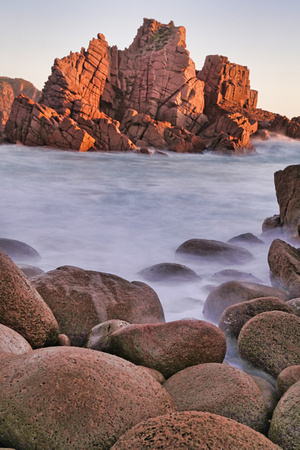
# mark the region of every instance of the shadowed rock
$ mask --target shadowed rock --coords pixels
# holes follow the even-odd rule
[[[286,367],[283,371],[280,372],[276,381],[276,389],[279,395],[281,396],[294,384],[299,381],[300,381],[300,364],[298,365],[294,365]]]
[[[4,238],[0,238],[0,250],[8,255],[13,261],[18,262],[23,262],[35,260],[40,259],[39,253],[32,247],[24,242],[12,239]]]
[[[252,258],[253,255],[247,250],[240,247],[236,246],[226,243],[214,240],[200,239],[191,239],[186,241],[177,248],[176,253],[199,258],[211,259],[223,261],[225,263],[229,264],[242,263],[247,261]]]
[[[228,243],[231,243],[239,245],[240,244],[248,244],[252,245],[256,244],[260,245],[265,243],[264,242],[252,233],[243,233],[228,240]]]
[[[111,450],[146,449],[153,449],[160,448],[177,450],[186,448],[204,450],[209,449],[230,449],[249,450],[249,448],[264,450],[277,450],[281,449],[264,436],[250,428],[235,421],[221,416],[204,412],[190,411],[188,412],[179,412],[157,417],[140,423],[123,435],[115,444]]]
[[[5,353],[11,356],[20,354],[28,352],[32,349],[30,345],[20,334],[8,327],[0,323],[0,353]]]
[[[268,286],[262,284],[247,282],[230,281],[220,285],[210,293],[205,302],[203,312],[204,316],[209,320],[218,323],[223,312],[230,306],[243,302],[258,298],[267,297],[276,297],[285,301],[287,300],[287,296],[284,291]]]
[[[87,349],[67,347],[52,347],[54,348],[41,349],[12,358],[0,368],[0,388],[1,392],[0,405],[1,415],[0,428],[1,444],[17,448],[32,448],[34,441],[34,447],[41,449],[94,448],[109,449],[122,434],[140,421],[174,411],[172,399],[162,386],[143,369],[112,355]]]
[[[196,281],[202,279],[194,271],[186,266],[180,264],[172,263],[160,263],[146,268],[139,272],[147,281],[172,281],[176,282],[192,281]]]
[[[259,388],[251,376],[238,369],[225,364],[209,363],[211,364],[201,364],[190,367],[175,374],[164,383],[164,386],[173,398],[179,410],[180,411],[193,410],[210,412],[233,419],[258,431],[262,432],[266,431],[268,422],[268,413],[262,396]]]

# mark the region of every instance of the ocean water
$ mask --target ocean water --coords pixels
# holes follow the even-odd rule
[[[136,280],[145,281],[138,272],[151,265],[163,262],[183,263],[195,271],[202,277],[198,282],[167,283],[163,282],[148,282],[157,292],[165,310],[166,321],[189,317],[202,319],[203,304],[212,286],[218,285],[213,275],[218,271],[229,268],[251,273],[264,284],[270,285],[267,255],[269,246],[274,236],[261,236],[261,227],[264,219],[279,212],[274,187],[274,172],[300,162],[300,142],[284,138],[273,138],[267,141],[256,141],[256,155],[234,157],[209,154],[200,155],[167,153],[167,156],[157,155],[148,156],[130,153],[82,153],[61,151],[43,148],[32,148],[19,145],[0,145],[0,237],[20,240],[34,247],[42,255],[37,265],[45,271],[64,265],[71,265],[83,268],[116,274],[131,281]],[[228,266],[223,263],[204,261],[199,262],[183,260],[175,253],[177,247],[187,239],[196,238],[214,239],[224,241],[245,232],[250,232],[263,239],[266,244],[247,247],[255,257],[244,265]]]

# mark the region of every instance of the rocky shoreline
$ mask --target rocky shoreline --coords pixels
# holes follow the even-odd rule
[[[143,282],[126,280],[115,275],[66,265],[45,273],[34,266],[17,265],[18,260],[23,259],[38,265],[38,253],[23,242],[0,238],[0,355],[1,359],[0,376],[0,445],[4,448],[83,448],[116,449],[139,448],[219,448],[292,449],[299,447],[300,412],[300,274],[299,229],[300,168],[299,164],[275,173],[275,185],[280,213],[274,220],[267,219],[264,224],[265,233],[272,233],[271,224],[281,231],[280,238],[273,239],[268,252],[271,286],[261,284],[248,274],[230,269],[230,264],[252,259],[246,244],[261,245],[261,240],[248,232],[225,242],[202,239],[191,239],[181,244],[176,251],[187,265],[169,262],[145,268],[141,273],[145,280],[167,280],[175,286],[200,277],[188,267],[189,258],[216,259],[224,263],[224,270],[219,275],[219,285],[208,294],[203,310],[204,320],[188,319],[165,322],[164,311],[155,290]]]
[[[291,118],[256,108],[258,95],[257,91],[250,89],[249,71],[247,67],[232,63],[225,56],[215,55],[207,56],[202,69],[198,71],[186,48],[184,27],[176,27],[172,21],[168,24],[162,24],[153,19],[145,19],[132,44],[123,51],[114,46],[110,47],[102,34],[91,40],[88,48],[55,61],[52,70],[39,99],[27,91],[19,89],[20,94],[12,101],[12,89],[7,79],[0,92],[0,108],[3,112],[0,121],[2,128],[2,141],[14,143],[18,142],[30,146],[46,146],[67,150],[90,151],[139,151],[150,154],[152,148],[178,152],[199,153],[208,150],[219,153],[236,154],[253,152],[254,148],[250,138],[267,139],[270,132],[280,133],[295,139],[300,139],[300,117]],[[12,108],[8,117],[9,104]]]

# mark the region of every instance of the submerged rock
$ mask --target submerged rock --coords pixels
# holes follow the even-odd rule
[[[34,248],[27,244],[21,241],[13,239],[4,238],[0,238],[0,250],[8,255],[13,261],[18,262],[22,262],[36,260],[40,259],[40,255]]]
[[[180,264],[172,263],[160,263],[146,268],[139,272],[147,281],[174,281],[172,282],[196,281],[202,278],[198,275],[191,269],[186,266]]]

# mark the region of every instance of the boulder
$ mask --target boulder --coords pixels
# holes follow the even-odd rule
[[[286,290],[290,298],[296,298],[300,296],[300,251],[281,239],[275,239],[270,246],[268,254],[268,261],[271,273],[271,281],[273,285],[281,287]]]
[[[263,435],[244,425],[233,420],[213,414],[205,412],[191,411],[177,412],[161,416],[141,422],[123,435],[119,439],[112,448],[112,450],[145,449],[156,449],[160,448],[177,450],[186,448],[204,450],[209,449],[231,449],[248,450],[251,448],[259,450],[274,450],[279,448]]]
[[[290,306],[293,311],[294,314],[300,317],[300,297],[296,298],[294,298],[289,300],[286,302],[288,306]]]
[[[89,333],[94,326],[111,319],[120,319],[132,323],[152,323],[164,321],[164,315],[161,303],[157,295],[151,287],[144,283],[138,282],[130,282],[115,275],[100,272],[84,270],[73,266],[63,266],[33,278],[31,282],[50,307],[59,323],[60,331],[70,337],[71,345],[84,346]]]
[[[38,267],[25,264],[18,264],[18,266],[27,278],[29,279],[35,276],[40,275],[43,273],[44,273],[44,271]]]
[[[282,227],[290,232],[294,235],[300,237],[300,164],[288,166],[283,170],[276,171],[274,175],[275,189],[280,212],[280,222]]]
[[[33,261],[40,259],[39,253],[32,247],[24,242],[12,239],[4,238],[0,238],[0,250],[8,255],[12,260],[16,262]]]
[[[280,372],[277,378],[276,383],[276,389],[279,395],[280,396],[284,395],[285,392],[294,384],[299,381],[300,381],[300,364],[296,365],[294,365],[286,367],[285,369]]]
[[[1,414],[0,429],[0,440],[3,445],[19,448],[32,448],[33,442],[36,448],[93,448],[109,449],[124,432],[143,420],[174,411],[172,399],[162,386],[143,369],[112,355],[87,349],[67,347],[52,347],[54,348],[41,349],[12,358],[4,366],[0,367],[0,388],[1,392],[0,405]]]
[[[237,245],[241,244],[257,245],[255,244],[260,245],[264,244],[264,241],[259,238],[252,233],[244,233],[239,235],[238,235],[228,240],[228,243],[232,243]]]
[[[147,281],[151,281],[184,282],[198,281],[202,278],[198,275],[191,269],[186,266],[180,264],[172,263],[161,263],[148,267],[138,273],[144,277]]]
[[[30,344],[18,333],[12,329],[0,323],[0,354],[5,353],[12,356],[22,354],[32,350]]]
[[[222,362],[225,356],[226,350],[226,342],[223,333],[215,326],[205,321],[189,319],[184,319],[177,321],[170,322],[163,324],[130,325],[120,329],[110,335],[110,346],[109,351],[136,364],[152,368],[162,373],[166,379],[175,373],[187,367],[197,364],[209,362]]]
[[[255,381],[259,388],[265,404],[267,411],[268,414],[268,418],[271,419],[274,410],[278,402],[279,398],[278,394],[276,390],[270,382],[263,378],[259,376],[253,375],[251,375],[254,381]]]
[[[236,304],[228,307],[222,314],[219,321],[219,327],[225,334],[227,336],[231,338],[237,338],[242,328],[249,319],[263,312],[277,310],[293,314],[293,310],[288,306],[286,302],[275,297],[263,297]]]
[[[299,116],[297,117],[293,117],[289,122],[287,126],[286,135],[294,139],[300,139],[300,118]]]
[[[212,363],[195,365],[187,368],[175,374],[164,383],[165,388],[173,398],[177,406],[179,411],[204,411],[220,415],[240,422],[259,432],[266,432],[268,423],[268,414],[263,397],[258,386],[251,376],[238,369],[225,364]]]
[[[213,275],[213,279],[219,283],[223,283],[229,281],[247,281],[251,282],[258,283],[261,281],[258,279],[250,273],[244,272],[238,270],[232,269],[225,269],[223,270],[218,272]]]
[[[262,313],[252,318],[243,327],[238,338],[238,348],[240,357],[248,362],[253,366],[264,371],[277,378],[281,371],[289,366],[300,364],[300,318],[292,314],[280,311],[271,311]]]
[[[0,319],[1,323],[13,329],[23,336],[33,348],[56,344],[59,331],[57,322],[52,312],[37,291],[29,282],[23,273],[7,255],[0,251]]]
[[[233,281],[229,281],[220,285],[209,294],[205,302],[203,312],[204,316],[209,320],[218,323],[223,312],[230,306],[254,299],[265,297],[276,297],[284,301],[287,301],[287,296],[282,290],[272,287],[257,283]]]
[[[291,386],[279,401],[273,415],[268,436],[270,440],[284,449],[291,450],[300,448],[300,381]]]
[[[214,240],[200,239],[191,239],[186,241],[177,248],[176,253],[196,258],[201,258],[219,260],[225,263],[230,264],[242,263],[247,261],[252,258],[252,254],[247,250],[240,247],[236,246],[226,243]]]

